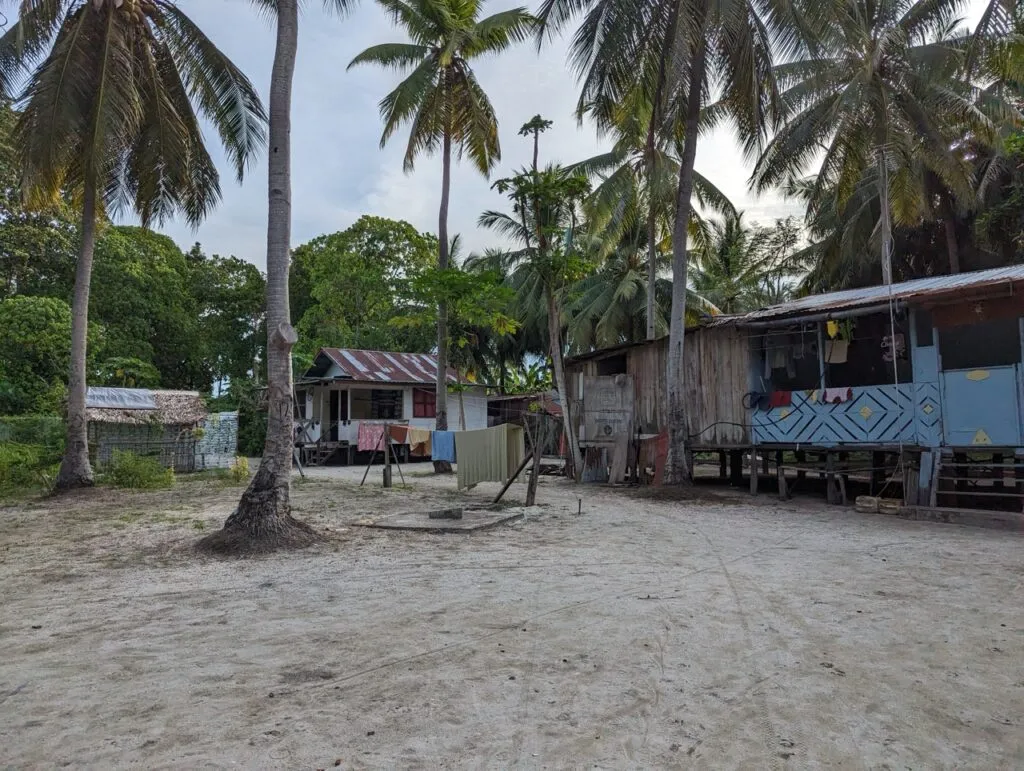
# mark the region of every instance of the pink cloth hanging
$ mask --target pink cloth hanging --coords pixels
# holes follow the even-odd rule
[[[383,440],[384,432],[384,425],[361,421],[358,428],[357,447],[358,451],[382,451],[385,449]]]
[[[837,404],[853,399],[852,388],[848,387],[838,387],[836,388],[828,388],[824,389],[823,398],[823,402],[830,404]]]

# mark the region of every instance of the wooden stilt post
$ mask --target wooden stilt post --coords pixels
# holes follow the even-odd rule
[[[727,453],[724,451],[720,451],[719,454],[720,476],[721,479],[725,479],[727,476]]]
[[[737,487],[742,486],[743,453],[739,450],[730,450],[729,455],[730,465],[731,485]]]
[[[787,484],[783,465],[784,461],[784,454],[782,450],[776,451],[776,461],[778,485],[778,494],[780,500],[788,500]]]
[[[758,483],[759,471],[756,446],[751,448],[750,455],[750,495],[756,495],[758,491]]]
[[[795,453],[795,457],[798,465],[804,466],[806,462],[806,452],[798,449]],[[798,470],[797,475],[797,482],[802,483],[806,478],[806,471],[802,470]]]
[[[872,452],[872,464],[870,492],[871,496],[877,496],[884,487],[886,478],[886,453],[878,451]]]

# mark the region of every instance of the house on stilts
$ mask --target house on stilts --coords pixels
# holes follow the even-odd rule
[[[909,505],[1020,508],[1024,497],[1024,266],[1013,266],[810,296],[744,314],[712,317],[687,332],[684,346],[687,431],[691,453],[718,453],[722,472],[738,480],[747,457],[752,490],[767,473],[777,478],[782,495],[807,476],[824,476],[830,500],[845,500],[847,480],[860,477],[875,493],[900,493]],[[595,351],[567,361],[570,399],[584,448],[607,449],[625,432],[637,446],[667,429],[667,339]]]

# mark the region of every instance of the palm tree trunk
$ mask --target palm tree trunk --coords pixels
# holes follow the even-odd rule
[[[539,149],[539,129],[534,129],[534,142],[533,151],[532,170],[535,175],[538,171]]]
[[[298,0],[277,0],[277,37],[270,92],[269,125],[268,211],[266,316],[268,331],[267,365],[268,383],[268,418],[263,457],[259,469],[221,530],[200,541],[200,548],[217,553],[248,553],[308,545],[318,538],[309,526],[290,517],[290,480],[294,441],[293,393],[291,351],[298,337],[290,323],[288,280],[290,256],[291,196],[290,163],[290,118],[291,94],[297,46],[298,20]]]
[[[579,482],[583,470],[581,454],[577,435],[573,430],[572,422],[571,397],[567,390],[564,363],[561,347],[561,329],[560,308],[553,290],[547,289],[549,347],[556,388],[560,396],[562,404],[563,426],[567,440],[574,479]]]
[[[654,183],[654,163],[656,128],[660,118],[660,104],[664,87],[668,55],[675,38],[675,30],[680,2],[671,1],[668,23],[666,30],[666,38],[662,46],[658,74],[649,123],[645,152],[646,171],[648,187],[648,211],[647,228],[648,250],[646,311],[646,340],[655,340],[656,299],[655,292],[657,278],[656,223],[656,213]]]
[[[447,383],[447,347],[448,341],[447,318],[447,305],[443,301],[438,304],[437,347],[436,410],[435,424],[437,430],[448,430]],[[443,139],[442,170],[442,186],[438,228],[439,244],[439,269],[446,270],[449,266],[448,214],[450,190],[451,156],[451,139],[450,132],[446,131]],[[452,473],[451,464],[446,461],[433,461],[435,473]]]
[[[940,208],[946,241],[950,273],[955,274],[961,272],[960,258],[956,226],[956,219],[954,210],[949,197],[946,193],[941,193],[940,198]]]
[[[697,145],[702,86],[706,67],[706,42],[698,31],[697,43],[692,55],[686,109],[685,136],[680,168],[673,236],[673,280],[667,374],[669,448],[664,481],[671,484],[689,484],[691,480],[686,461],[685,446],[687,438],[685,391],[684,350],[688,253],[688,225],[692,208],[691,201],[694,179],[694,167]]]
[[[884,285],[892,285],[892,269],[891,254],[892,234],[889,201],[888,171],[884,151],[880,146],[878,153],[880,216],[881,250],[881,258],[882,280]]]
[[[83,202],[81,241],[76,271],[72,311],[71,360],[69,373],[66,446],[55,484],[56,490],[67,490],[90,486],[95,482],[89,460],[86,403],[87,375],[86,371],[89,301],[92,265],[95,245],[96,210],[96,177],[91,171],[86,178]]]

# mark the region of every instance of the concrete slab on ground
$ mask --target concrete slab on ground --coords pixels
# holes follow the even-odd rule
[[[430,518],[429,511],[408,512],[373,518],[367,517],[354,523],[360,526],[393,530],[424,531],[435,533],[465,533],[477,531],[524,519],[525,514],[522,509],[491,510],[483,509],[463,509],[462,519],[442,519]]]

